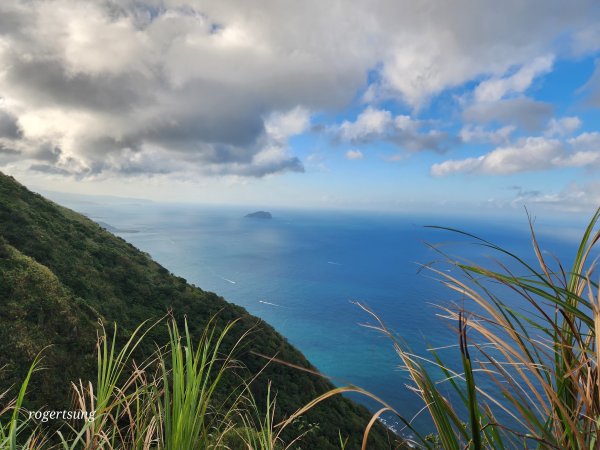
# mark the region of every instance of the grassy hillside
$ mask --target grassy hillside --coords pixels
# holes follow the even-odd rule
[[[90,373],[94,366],[93,352],[95,339],[95,331],[93,313],[78,299],[65,289],[58,279],[49,269],[23,254],[0,238],[0,299],[2,306],[0,310],[0,340],[4,348],[12,350],[0,352],[0,367],[8,366],[2,373],[2,390],[12,384],[19,385],[26,374],[28,366],[42,348],[54,345],[45,352],[48,357],[44,362],[50,369],[38,372],[34,378],[31,386],[39,402],[60,402],[69,394],[69,384],[64,382],[65,379],[74,379],[81,373]],[[72,364],[72,354],[81,355],[77,364]]]
[[[220,327],[235,318],[241,318],[239,325],[228,336],[224,347],[231,346],[246,329],[256,327],[239,358],[245,365],[248,375],[258,372],[266,363],[252,351],[271,356],[311,369],[308,360],[271,327],[215,294],[190,285],[182,278],[176,276],[124,240],[109,233],[97,224],[81,215],[59,206],[28,190],[13,179],[0,173],[0,342],[7,351],[0,352],[0,366],[6,366],[0,374],[0,392],[22,379],[37,352],[50,345],[44,352],[43,370],[34,375],[28,397],[29,404],[58,410],[69,405],[69,381],[78,379],[93,380],[95,376],[94,356],[96,329],[99,318],[105,323],[117,322],[124,340],[143,320],[160,318],[170,309],[180,321],[186,315],[192,335],[199,335],[211,316],[217,313]],[[341,397],[336,397],[318,406],[306,416],[305,423],[317,424],[315,431],[308,434],[296,448],[325,450],[339,448],[338,430],[342,436],[350,436],[349,449],[359,448],[363,430],[370,416],[365,409]],[[277,395],[277,403],[281,416],[288,415],[318,395],[332,388],[331,384],[319,377],[278,364],[270,364],[255,383],[254,392],[258,401],[266,399],[267,380],[271,380]],[[154,342],[163,344],[168,340],[167,325],[155,327],[140,349],[140,358],[156,349]],[[388,437],[382,426],[369,439],[369,449],[389,448]]]

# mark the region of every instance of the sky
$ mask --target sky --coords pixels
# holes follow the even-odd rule
[[[483,0],[339,0],[261,0],[5,0],[0,3],[0,169],[36,190],[143,198],[164,201],[344,209],[508,212],[529,209],[567,214],[592,213],[600,203],[600,2],[589,0],[506,0],[502,2]]]

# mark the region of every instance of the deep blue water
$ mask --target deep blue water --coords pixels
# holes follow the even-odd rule
[[[419,272],[419,265],[440,259],[440,255],[425,243],[441,244],[444,251],[481,261],[491,254],[489,250],[473,244],[473,239],[434,229],[424,228],[428,224],[457,227],[482,236],[530,259],[532,254],[526,218],[484,220],[389,215],[287,211],[273,211],[273,220],[248,219],[243,217],[248,210],[208,208],[181,205],[80,203],[70,205],[96,220],[107,223],[119,229],[139,231],[116,233],[146,252],[172,272],[203,288],[217,293],[270,323],[337,384],[352,383],[373,392],[410,419],[422,406],[415,394],[405,388],[406,376],[398,367],[400,363],[388,339],[359,324],[374,321],[352,301],[359,301],[369,306],[418,353],[425,354],[427,345],[438,347],[456,344],[456,337],[448,323],[436,317],[437,309],[431,305],[461,300],[437,281],[432,273],[426,270]],[[567,261],[574,248],[572,227],[563,223],[539,222],[541,246]],[[430,428],[426,417],[422,414],[414,422],[422,431]],[[450,359],[458,357],[455,347],[441,352]]]

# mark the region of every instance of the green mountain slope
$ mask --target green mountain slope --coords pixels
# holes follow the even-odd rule
[[[111,234],[94,222],[77,213],[59,206],[28,190],[12,178],[0,173],[0,340],[3,348],[0,352],[0,367],[6,366],[0,373],[0,392],[22,379],[35,354],[45,347],[44,370],[35,374],[29,396],[30,405],[59,409],[69,404],[69,381],[78,379],[95,380],[95,338],[98,318],[105,323],[118,322],[123,338],[144,320],[161,318],[170,309],[178,318],[187,317],[192,333],[198,334],[211,316],[217,313],[222,325],[235,318],[241,318],[241,324],[229,338],[229,345],[249,327],[257,327],[240,358],[250,373],[257,373],[266,362],[250,351],[271,355],[297,365],[312,368],[306,358],[271,327],[215,294],[201,290],[174,275],[127,242]],[[318,429],[308,434],[298,449],[339,449],[338,429],[345,436],[351,436],[349,448],[359,448],[363,430],[370,416],[366,409],[342,397],[335,397],[307,414],[307,422],[318,424]],[[255,385],[257,400],[266,399],[267,380],[271,380],[276,391],[278,407],[285,416],[333,386],[319,377],[278,364],[270,364]],[[148,354],[155,348],[153,341],[164,344],[167,340],[166,325],[154,328],[140,352]],[[370,438],[370,449],[390,448],[385,430],[379,425]]]

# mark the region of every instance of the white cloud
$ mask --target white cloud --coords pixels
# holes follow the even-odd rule
[[[546,136],[553,137],[557,136],[559,137],[571,134],[575,131],[580,127],[582,123],[580,119],[575,116],[570,117],[564,117],[559,119],[553,118],[550,120],[547,128],[545,134]]]
[[[397,129],[403,131],[414,131],[419,127],[419,123],[411,118],[410,116],[404,115],[397,115],[394,120],[394,124]]]
[[[389,126],[393,123],[390,111],[376,109],[368,106],[357,118],[355,122],[345,121],[341,124],[339,129],[341,137],[346,140],[362,140],[368,138],[378,138],[382,137],[387,133]]]
[[[586,150],[595,151],[600,151],[600,132],[585,132],[575,137],[568,139],[568,143],[576,150],[581,151],[588,151]]]
[[[534,100],[524,95],[536,78],[553,70],[554,55],[544,55],[522,65],[513,73],[503,76],[496,76],[480,82],[474,90],[472,96],[467,94],[464,105],[463,118],[467,121],[482,124],[492,123],[506,126],[523,128],[529,131],[538,131],[550,117],[553,111],[550,104]],[[489,134],[488,138],[491,143],[493,138],[496,144],[501,143],[502,136]],[[554,132],[560,132],[557,127],[563,127],[573,125],[566,122],[557,123]],[[480,133],[472,138],[485,138]],[[471,137],[467,133],[467,138]]]
[[[474,158],[468,158],[460,160],[448,160],[441,163],[433,164],[431,168],[431,175],[435,177],[443,177],[454,173],[465,172],[472,172],[481,167],[484,156]]]
[[[449,160],[432,166],[431,175],[438,177],[460,172],[472,172],[497,175],[547,169],[553,165],[553,160],[561,156],[563,148],[561,142],[557,140],[535,137],[529,137],[518,142],[517,144],[498,148],[478,158],[469,158],[461,160]]]
[[[579,2],[571,8],[566,8],[558,2],[529,1],[526,5],[517,1],[504,2],[501,9],[495,8],[495,3],[486,1],[478,2],[459,1],[455,2],[428,2],[426,6],[413,3],[396,2],[397,9],[388,6],[388,14],[381,20],[387,24],[394,23],[398,31],[394,32],[388,29],[390,46],[382,66],[382,80],[379,91],[372,89],[368,92],[368,98],[375,98],[396,93],[411,105],[418,107],[434,95],[449,87],[458,86],[468,80],[473,80],[483,75],[491,75],[497,78],[512,68],[522,66],[527,68],[532,60],[538,63],[507,83],[506,90],[520,89],[529,77],[528,71],[535,73],[543,71],[546,66],[545,55],[553,54],[556,48],[554,39],[561,35],[561,41],[571,44],[570,35],[563,30],[576,30],[596,22],[588,1]],[[593,41],[582,44],[586,48],[596,45]],[[394,14],[400,10],[404,13],[402,19]],[[585,10],[589,17],[583,17]]]
[[[345,157],[350,160],[359,160],[364,158],[364,157],[363,153],[359,150],[349,150],[345,153]]]
[[[264,122],[266,134],[277,141],[284,141],[289,137],[303,133],[308,127],[310,123],[310,115],[308,111],[301,107],[297,107],[285,113],[277,112],[271,114]]]
[[[597,166],[600,162],[600,151],[581,151],[565,155],[561,158],[557,159],[554,163],[557,167],[586,167]]]
[[[538,205],[564,211],[589,213],[595,210],[600,204],[600,182],[593,182],[587,184],[571,183],[560,191],[555,193],[529,192],[520,192],[512,202],[515,206],[523,204],[527,206]]]
[[[432,176],[439,177],[445,176],[455,173],[472,173],[496,175],[503,175],[523,172],[547,170],[553,168],[576,167],[594,167],[600,165],[600,148],[591,149],[592,143],[600,141],[600,133],[584,133],[565,142],[545,137],[530,137],[522,139],[513,145],[504,146],[478,157],[459,160],[449,160],[432,165],[430,172]]]
[[[386,140],[393,143],[400,148],[415,152],[427,150],[441,152],[445,151],[455,140],[449,136],[446,132],[434,129],[423,129],[427,125],[424,121],[415,120],[406,115],[400,115],[393,117],[390,111],[378,109],[369,106],[360,114],[354,122],[344,121],[336,131],[340,139],[358,144],[382,140]]]
[[[474,92],[475,102],[494,102],[500,100],[510,94],[519,94],[525,92],[530,86],[534,79],[540,75],[550,72],[552,68],[554,59],[553,55],[547,55],[536,58],[530,62],[525,64],[515,73],[509,76],[502,78],[491,78],[480,83],[476,88]]]

